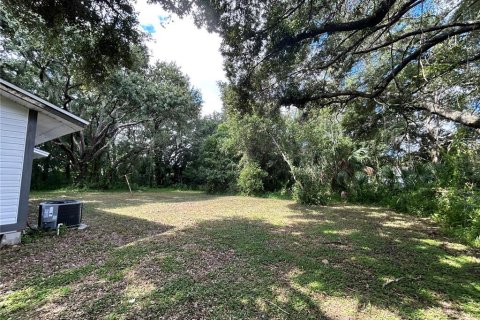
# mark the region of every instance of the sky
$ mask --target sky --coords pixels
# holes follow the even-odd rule
[[[169,62],[174,62],[188,75],[193,86],[201,91],[203,100],[202,115],[210,114],[215,111],[220,112],[222,107],[219,89],[217,85],[217,81],[226,81],[223,69],[223,60],[219,50],[221,42],[221,38],[217,34],[209,33],[205,30],[197,28],[190,17],[182,19],[167,13],[158,5],[147,4],[145,0],[138,0],[136,7],[142,28],[150,34],[152,39],[147,42],[152,61],[159,60]]]

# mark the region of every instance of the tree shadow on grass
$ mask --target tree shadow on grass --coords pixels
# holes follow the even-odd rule
[[[31,274],[38,278],[48,277],[56,273],[64,271],[104,262],[107,255],[113,250],[149,236],[162,233],[174,227],[157,223],[134,217],[110,214],[99,209],[97,205],[86,203],[83,215],[83,222],[89,226],[83,230],[70,229],[58,236],[55,231],[44,232],[32,231],[27,228],[27,235],[22,238],[23,244],[19,246],[1,248],[1,259],[0,274],[2,286],[0,294],[3,288],[15,287],[17,282],[21,282]],[[38,218],[38,201],[30,201],[30,212],[29,219],[30,225],[35,226]]]
[[[41,239],[33,245],[21,247],[17,254],[41,250],[50,258],[46,260],[25,260],[31,269],[20,272],[20,281],[11,284],[1,303],[0,316],[19,318],[117,318],[157,319],[162,318],[249,318],[316,319],[364,317],[373,318],[396,316],[411,318],[436,317],[440,316],[465,318],[469,315],[473,318],[480,310],[480,273],[478,252],[450,241],[442,236],[429,236],[430,227],[417,219],[366,207],[357,208],[341,207],[306,207],[291,205],[290,224],[274,225],[264,220],[232,218],[205,221],[181,230],[172,230],[167,226],[140,219],[121,216],[100,211],[89,234],[72,233],[66,237]],[[2,268],[15,267],[11,255]],[[48,272],[34,269],[46,265]],[[117,233],[119,238],[106,236]],[[138,226],[133,230],[124,226]],[[16,276],[8,273],[7,278]]]
[[[73,193],[71,195],[85,199],[87,201],[91,200],[96,201],[101,206],[114,204],[120,207],[147,203],[160,202],[167,204],[172,203],[192,202],[209,201],[222,196],[196,191],[168,191],[160,192],[135,192],[131,193],[127,192],[105,193],[103,192]]]
[[[52,232],[48,233],[31,232],[31,236],[23,237],[26,242],[36,241],[35,245],[15,247],[2,250],[2,273],[14,283],[16,277],[7,277],[11,274],[18,274],[20,270],[36,268],[38,273],[47,275],[59,268],[82,265],[83,264],[94,263],[97,259],[101,259],[104,252],[152,235],[162,233],[174,227],[146,219],[135,217],[135,211],[139,205],[146,204],[159,204],[167,205],[171,203],[194,202],[213,200],[217,197],[196,192],[168,192],[146,193],[70,193],[62,198],[75,198],[84,201],[83,220],[89,227],[82,231],[69,231],[67,235],[58,237],[54,236]],[[38,219],[38,204],[46,199],[38,199],[29,202],[29,226],[36,227]],[[108,211],[113,209],[131,209],[133,215],[118,215]],[[32,260],[43,261],[43,265],[31,264]],[[46,197],[52,198],[52,194],[47,192]],[[10,264],[15,264],[15,268],[8,268]],[[29,227],[25,230],[29,233]],[[8,283],[4,283],[5,288]]]
[[[337,249],[331,257],[332,272],[338,272],[341,276],[328,283],[324,291],[334,295],[350,292],[358,296],[361,306],[374,305],[395,311],[405,317],[422,316],[422,312],[432,308],[448,317],[455,316],[464,317],[463,311],[480,316],[480,255],[478,250],[459,244],[439,232],[437,227],[427,220],[386,211],[380,208],[339,206],[313,209],[297,218],[301,221],[294,228],[302,231],[305,236],[315,234],[320,238],[327,239],[328,245]],[[297,280],[305,285],[312,284],[321,279],[329,277],[316,274],[314,269],[301,275]],[[320,215],[324,222],[318,222]]]

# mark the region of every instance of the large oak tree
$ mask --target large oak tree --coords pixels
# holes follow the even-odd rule
[[[237,108],[248,111],[255,107],[269,110],[291,105],[304,109],[332,106],[341,107],[355,100],[371,100],[402,112],[420,110],[474,128],[480,128],[479,104],[480,18],[480,1],[474,0],[453,1],[447,0],[369,0],[365,1],[349,0],[282,0],[259,1],[245,0],[193,1],[177,0],[174,9],[181,14],[192,14],[199,26],[205,26],[223,36],[222,51],[229,80],[234,84],[242,102]],[[439,88],[446,89],[435,98],[432,93]]]

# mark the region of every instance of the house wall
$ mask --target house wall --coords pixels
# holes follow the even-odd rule
[[[20,242],[20,231],[26,227],[29,211],[29,205],[28,201],[31,181],[32,165],[35,145],[81,130],[86,126],[88,122],[0,78],[0,246],[5,243],[14,244]]]
[[[0,100],[0,233],[11,231],[10,229],[18,223],[18,217],[21,190],[27,131],[29,115],[29,109],[7,98],[2,96]]]

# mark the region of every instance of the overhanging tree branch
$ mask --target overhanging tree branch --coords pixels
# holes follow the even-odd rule
[[[353,54],[363,54],[375,51],[388,46],[402,40],[407,38],[418,35],[446,29],[455,27],[459,27],[478,26],[480,21],[468,21],[470,22],[458,23],[451,23],[453,24],[435,26],[427,28],[415,30],[396,37],[379,45],[366,49],[353,52]]]
[[[429,113],[437,115],[443,118],[463,125],[469,127],[476,129],[480,129],[480,115],[476,114],[468,113],[456,110],[450,109],[444,106],[441,106],[431,102],[427,102],[414,106],[413,109],[428,111]]]
[[[373,14],[367,17],[358,20],[347,22],[342,22],[332,23],[328,22],[316,27],[314,27],[290,37],[287,37],[278,42],[274,47],[275,51],[287,47],[292,46],[305,40],[314,38],[326,33],[352,31],[365,29],[373,27],[380,23],[386,16],[397,0],[383,0]]]
[[[430,39],[407,56],[391,70],[383,80],[374,87],[374,91],[370,92],[366,92],[357,90],[350,90],[327,92],[328,91],[316,93],[297,98],[299,99],[295,102],[295,98],[291,97],[281,101],[284,105],[286,103],[295,104],[297,103],[304,104],[309,101],[313,101],[326,98],[333,98],[345,96],[369,98],[373,99],[379,96],[396,76],[407,67],[409,63],[415,60],[423,53],[453,36],[473,31],[480,28],[480,21],[463,27],[456,27],[435,36]]]
[[[373,99],[379,97],[386,89],[390,83],[398,75],[413,61],[429,50],[453,36],[462,34],[474,31],[480,28],[480,21],[459,27],[453,27],[431,38],[408,55],[387,74],[382,81],[375,86],[373,91],[368,92],[357,90],[328,91],[318,92],[281,97],[279,101],[280,105],[290,105],[303,106],[307,103],[324,99],[328,99],[341,98],[336,102],[346,102],[356,98],[362,98]],[[421,109],[440,116],[444,118],[464,125],[470,127],[480,129],[480,117],[475,114],[467,114],[463,112],[441,107],[434,108],[430,105],[416,106],[416,108]],[[470,61],[473,59],[468,59],[458,62],[456,66],[463,64],[466,60]]]

